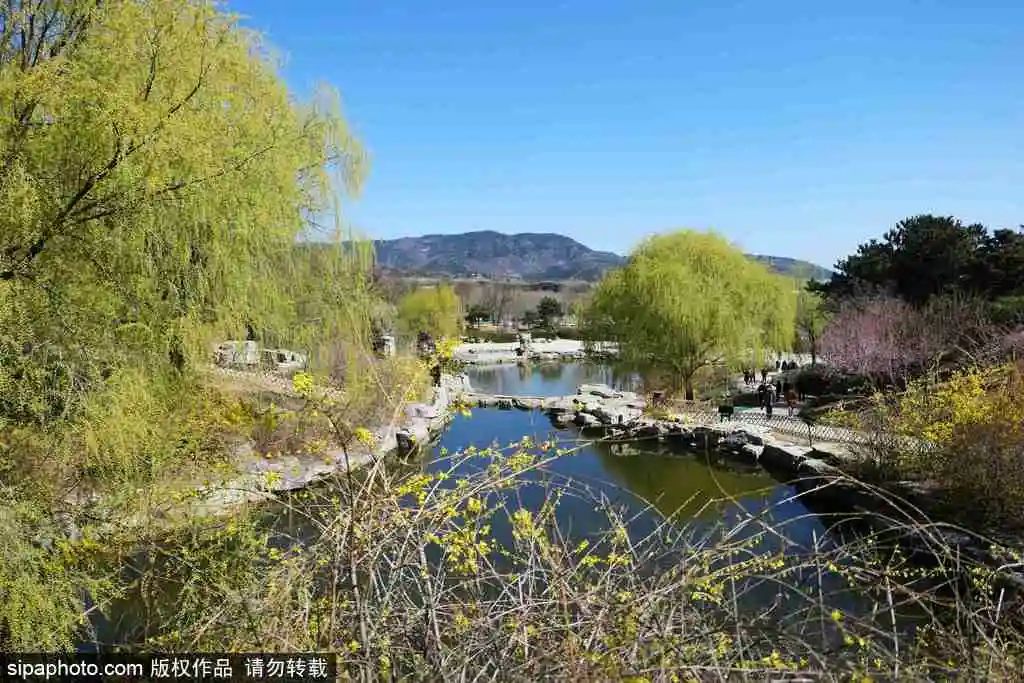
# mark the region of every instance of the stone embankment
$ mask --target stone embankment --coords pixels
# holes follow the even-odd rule
[[[465,375],[441,377],[441,385],[435,389],[431,403],[414,403],[406,406],[404,417],[393,424],[379,426],[373,433],[373,445],[369,447],[353,446],[347,451],[338,447],[319,454],[286,455],[270,460],[255,452],[250,443],[240,446],[234,458],[239,473],[229,481],[200,488],[190,509],[198,514],[217,514],[243,503],[269,499],[277,493],[305,488],[341,472],[358,468],[393,454],[406,454],[422,444],[427,444],[446,427],[451,418],[451,408],[457,397],[469,390],[468,380]]]
[[[604,385],[581,385],[576,395],[560,397],[536,397],[491,395],[469,392],[463,395],[463,401],[482,407],[496,407],[504,409],[540,410],[549,415],[554,424],[561,427],[576,426],[586,435],[598,437],[611,441],[633,441],[644,439],[675,441],[687,446],[728,451],[762,463],[767,467],[791,470],[795,473],[831,474],[839,471],[835,463],[851,456],[848,450],[837,444],[819,444],[812,448],[799,446],[767,428],[730,420],[707,424],[691,422],[684,416],[657,418],[645,414],[646,400],[634,392],[616,390]]]

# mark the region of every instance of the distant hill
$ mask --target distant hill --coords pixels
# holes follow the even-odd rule
[[[597,280],[609,269],[625,264],[625,258],[612,252],[595,251],[566,236],[552,233],[528,233],[506,234],[493,231],[478,231],[458,234],[438,234],[374,241],[377,268],[385,272],[407,276],[511,278],[527,281],[556,280]],[[831,279],[831,272],[814,264],[786,257],[754,255],[755,259],[765,263],[782,274],[824,280]]]
[[[624,258],[611,252],[594,251],[566,236],[550,233],[521,233],[509,235],[492,231],[478,231],[452,235],[427,235],[374,242],[378,268],[402,274],[435,276],[505,278],[529,280],[598,280],[606,270],[623,264]]]
[[[767,265],[780,274],[802,279],[812,279],[823,282],[831,280],[833,271],[806,261],[785,257],[754,254],[748,256]]]

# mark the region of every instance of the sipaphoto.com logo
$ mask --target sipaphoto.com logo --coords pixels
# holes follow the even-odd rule
[[[142,679],[145,673],[145,665],[138,661],[119,661],[87,655],[26,654],[5,657],[1,669],[4,680],[14,680],[93,681]]]
[[[68,662],[61,660],[50,662],[26,662],[22,660],[7,663],[7,676],[27,679],[31,678],[90,677],[98,677],[100,673],[100,665],[90,662]]]

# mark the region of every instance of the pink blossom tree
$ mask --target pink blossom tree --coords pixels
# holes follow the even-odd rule
[[[941,353],[942,341],[937,333],[927,323],[922,313],[903,301],[890,297],[877,297],[869,299],[844,302],[822,335],[821,345],[825,361],[845,371],[866,376],[885,383],[903,385],[910,374],[920,370]]]
[[[909,378],[931,369],[989,362],[1004,334],[987,321],[979,302],[961,298],[937,298],[924,307],[917,308],[897,298],[885,295],[844,301],[824,332],[821,341],[824,359],[841,370],[867,376],[880,383],[904,386]]]

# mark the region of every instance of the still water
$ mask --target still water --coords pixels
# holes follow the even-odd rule
[[[452,480],[487,466],[488,458],[459,458],[454,455],[471,446],[506,448],[528,435],[537,443],[552,440],[574,452],[555,459],[539,471],[531,473],[508,506],[539,510],[555,483],[570,494],[562,496],[556,512],[556,524],[568,539],[599,538],[608,528],[607,508],[621,511],[631,537],[640,538],[664,524],[707,538],[729,535],[733,539],[755,534],[769,526],[774,530],[761,549],[767,552],[806,550],[828,536],[834,516],[811,509],[792,484],[774,478],[756,464],[657,441],[619,445],[583,438],[574,427],[557,429],[542,412],[475,408],[470,416],[458,416],[420,461],[396,463],[395,467],[450,472]],[[469,371],[471,385],[478,391],[514,395],[553,396],[573,394],[580,383],[602,383],[628,388],[631,384],[599,365],[569,363],[560,365],[477,367]],[[85,650],[140,643],[149,635],[149,612],[160,605],[144,605],[136,594],[93,616],[93,632],[78,645]],[[277,534],[283,547],[318,535],[297,516],[275,502],[265,508],[265,521]],[[870,601],[834,576],[822,577],[844,610],[854,614],[870,611]],[[152,567],[139,558],[125,566],[126,575],[160,583]],[[502,544],[512,540],[507,520],[495,519],[494,536]],[[775,589],[750,593],[755,609],[773,602]],[[180,586],[168,586],[158,603],[177,604]]]
[[[750,463],[674,444],[653,442],[618,445],[582,437],[574,427],[557,429],[542,412],[476,408],[470,417],[457,416],[437,444],[426,466],[431,472],[449,468],[451,463],[441,455],[460,451],[471,445],[481,449],[495,444],[505,447],[527,435],[537,443],[551,439],[564,448],[572,448],[574,453],[554,460],[546,469],[551,473],[587,487],[592,494],[613,501],[644,517],[643,509],[649,505],[666,517],[673,516],[681,523],[727,524],[744,517],[759,517],[785,526],[792,541],[809,540],[826,532],[823,522],[798,498],[796,488],[774,478],[755,463]],[[535,396],[574,395],[580,383],[602,383],[624,388],[633,384],[614,375],[607,366],[577,363],[554,365],[472,367],[468,373],[472,389],[486,393]],[[574,532],[585,535],[599,531],[605,517],[594,514],[591,506],[569,500],[565,518]],[[485,466],[475,459],[460,464],[461,474],[468,468]]]
[[[592,363],[563,363],[553,362],[518,365],[514,363],[471,367],[468,372],[473,389],[478,392],[499,395],[546,396],[559,396],[575,394],[580,384],[604,384],[624,389],[636,390],[636,381],[617,373],[608,365]]]

